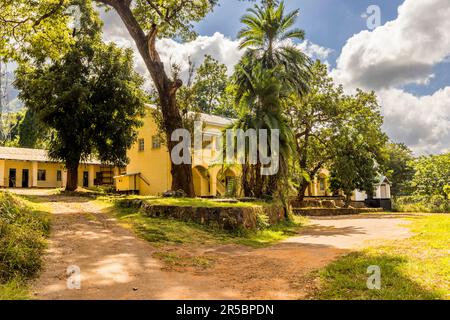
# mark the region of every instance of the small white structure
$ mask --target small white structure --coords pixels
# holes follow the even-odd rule
[[[372,198],[375,199],[391,199],[391,193],[390,189],[391,183],[385,176],[380,176],[377,183],[374,186],[374,193]],[[367,199],[368,199],[367,193],[365,191],[355,190],[354,195],[354,201],[363,201]]]

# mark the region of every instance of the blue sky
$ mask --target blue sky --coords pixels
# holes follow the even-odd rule
[[[417,155],[446,152],[450,151],[450,0],[285,0],[287,10],[301,9],[297,26],[305,31],[307,41],[297,45],[312,57],[319,57],[329,65],[330,75],[350,93],[356,88],[376,91],[384,119],[383,129],[393,141],[406,143]],[[197,66],[202,63],[206,53],[227,66],[230,74],[243,53],[238,47],[237,33],[241,27],[240,18],[255,2],[234,0],[221,0],[220,5],[201,22],[194,26],[200,37],[191,42],[182,43],[173,39],[159,39],[156,46],[167,69],[175,62],[181,67],[182,75],[187,75],[190,60]],[[136,70],[147,77],[147,88],[151,83],[146,67],[119,16],[113,10],[100,13],[104,23],[103,40],[134,49]],[[367,19],[361,17],[370,5],[377,5],[381,13],[381,24],[373,30],[367,30]]]
[[[403,3],[403,0],[286,0],[285,5],[288,10],[300,9],[300,16],[297,22],[297,26],[305,31],[307,39],[318,45],[329,48],[333,50],[328,60],[332,68],[336,66],[336,61],[346,41],[352,36],[367,28],[365,19],[361,16],[370,5],[378,5],[381,10],[381,23],[384,24],[389,21],[396,19],[398,14],[397,10],[399,5]],[[254,2],[249,1],[221,0],[218,7],[196,26],[196,31],[201,35],[211,36],[217,31],[232,39],[236,39],[236,35],[241,27],[240,18],[245,13],[247,8],[253,7]],[[409,84],[400,87],[406,91],[418,96],[430,94],[443,87],[450,84],[450,62],[435,65],[433,69],[435,77],[426,85]]]

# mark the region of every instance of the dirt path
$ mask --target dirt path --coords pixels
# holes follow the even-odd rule
[[[298,299],[305,298],[315,284],[310,275],[310,271],[324,266],[341,254],[365,245],[371,240],[405,238],[409,236],[406,228],[400,226],[404,221],[393,216],[370,215],[312,219],[310,225],[298,235],[268,248],[256,249],[236,245],[210,246],[184,246],[157,248],[138,238],[130,231],[118,225],[114,219],[104,213],[90,199],[79,197],[54,196],[47,193],[40,196],[52,209],[54,215],[49,248],[45,258],[45,269],[34,285],[35,296],[39,299]],[[153,255],[157,250],[193,257],[205,257],[213,261],[212,267],[204,268],[185,267],[179,268],[169,268]],[[71,290],[67,288],[67,268],[73,264],[81,269],[81,290]]]

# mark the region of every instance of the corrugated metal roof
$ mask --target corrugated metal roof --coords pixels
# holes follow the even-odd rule
[[[60,161],[51,160],[48,155],[48,151],[41,149],[20,148],[10,147],[0,147],[0,159],[5,160],[33,161],[44,162],[58,162]],[[82,161],[83,164],[101,164],[101,162],[94,158],[92,158],[86,161]]]

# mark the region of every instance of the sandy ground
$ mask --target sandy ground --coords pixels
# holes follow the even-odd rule
[[[392,215],[369,215],[311,219],[311,224],[298,235],[268,248],[256,249],[234,245],[210,246],[186,246],[157,248],[138,238],[129,230],[122,227],[112,218],[104,213],[89,199],[80,197],[55,196],[46,191],[22,191],[18,193],[37,195],[51,206],[54,215],[49,247],[46,254],[44,271],[33,285],[36,299],[299,299],[306,298],[316,284],[310,272],[326,265],[340,255],[367,245],[371,240],[398,239],[409,237],[408,230],[402,226],[406,221]],[[181,256],[206,258],[213,262],[208,268],[191,267],[169,268],[160,260],[154,257],[154,252],[174,252]],[[77,277],[66,275],[69,266],[78,266],[81,271],[81,289],[68,289],[67,282]]]

